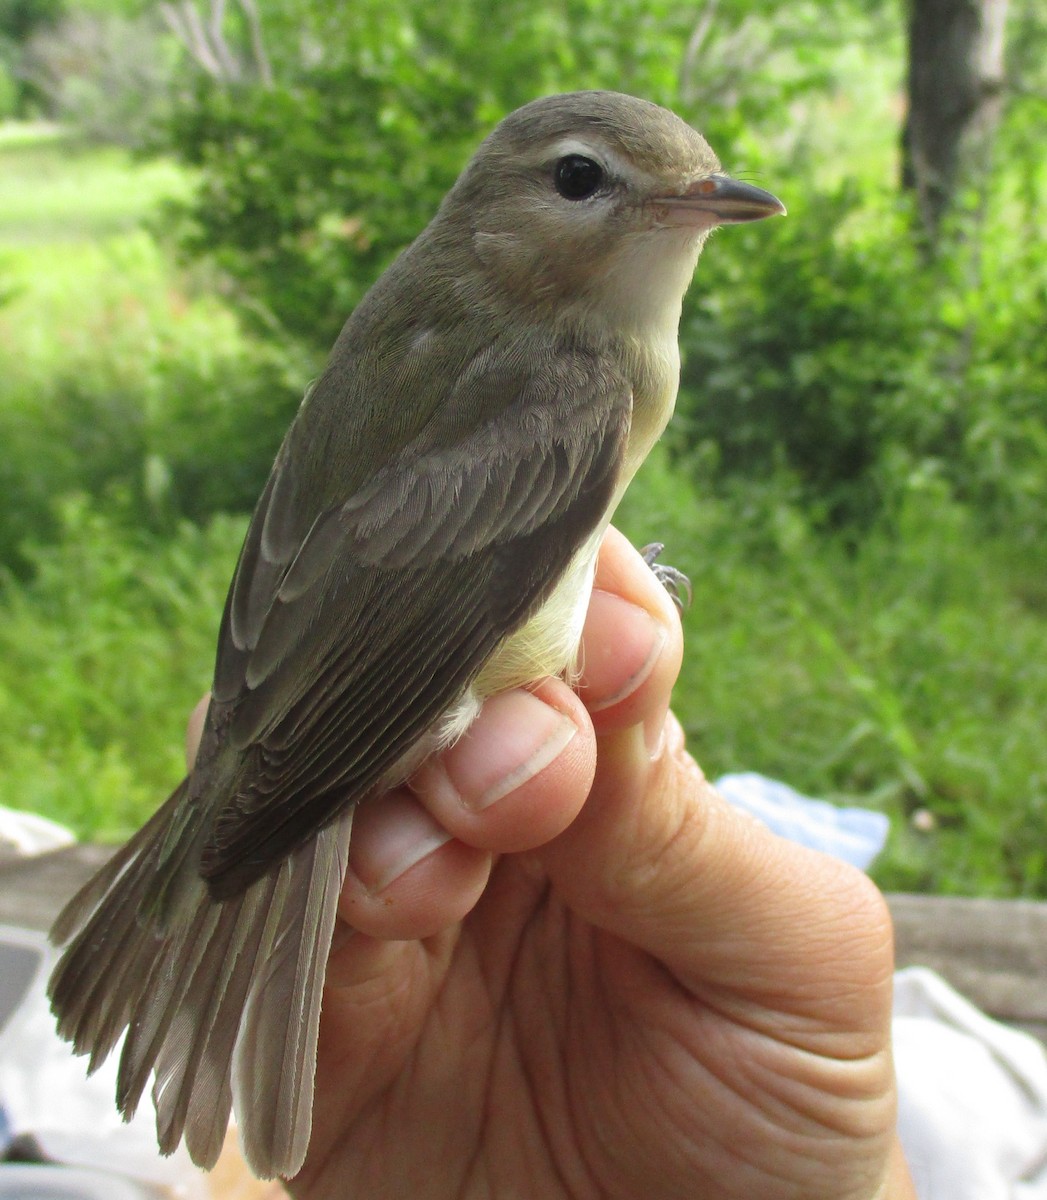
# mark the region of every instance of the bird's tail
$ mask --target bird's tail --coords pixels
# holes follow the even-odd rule
[[[199,823],[191,820],[185,780],[161,809],[66,905],[51,931],[52,941],[66,946],[50,980],[49,993],[60,1031],[77,1053],[90,1054],[89,1071],[96,1069],[126,1032],[118,1073],[117,1104],[126,1119],[134,1113],[151,1074],[160,1150],[170,1154],[183,1137],[196,1164],[213,1167],[223,1144],[231,1108],[235,1106],[244,1156],[259,1178],[290,1177],[300,1169],[309,1141],[318,1026],[323,981],[348,850],[351,815],[334,822],[235,898],[215,903],[197,871]]]

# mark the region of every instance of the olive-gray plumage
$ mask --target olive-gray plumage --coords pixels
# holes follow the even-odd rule
[[[678,379],[677,330],[681,299],[710,228],[784,211],[770,194],[725,177],[705,140],[667,110],[615,93],[578,93],[536,101],[506,118],[483,143],[428,227],[383,276],[352,315],[284,440],[244,542],[221,624],[211,702],[196,765],[158,813],[67,906],[54,929],[55,940],[69,943],[50,983],[60,1031],[97,1064],[125,1035],[117,1098],[125,1113],[135,1108],[152,1075],[161,1147],[169,1152],[183,1136],[196,1162],[213,1165],[234,1103],[247,1159],[259,1176],[291,1176],[301,1167],[309,1139],[320,996],[356,803],[402,779],[426,756],[464,732],[486,695],[572,668],[600,537],[625,486],[671,415]]]

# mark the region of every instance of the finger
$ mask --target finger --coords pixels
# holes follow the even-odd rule
[[[609,729],[597,705],[597,771],[591,795],[576,822],[539,853],[556,887],[579,914],[663,961],[691,987],[750,988],[749,995],[794,994],[801,1004],[820,1008],[822,1015],[856,1001],[876,1029],[883,1022],[892,966],[890,927],[883,899],[866,877],[844,864],[774,836],[766,828],[728,805],[714,792],[684,748],[682,731],[672,715],[665,719],[677,659],[670,656],[671,670],[656,662],[630,694],[610,707]],[[612,596],[636,598],[659,621],[659,602],[647,592],[649,571],[609,538],[597,580]],[[617,624],[598,611],[585,628],[588,662],[614,661],[624,609]]]
[[[406,788],[400,788],[360,805],[354,816],[348,866],[339,905],[339,915],[355,929],[374,938],[401,940],[427,938],[462,919],[477,902],[487,881],[491,864],[491,854],[459,841],[441,826]]]
[[[546,842],[566,828],[582,806],[594,776],[595,739],[583,705],[561,680],[547,680],[532,691],[513,691],[488,700],[470,731],[451,749],[429,761],[401,788],[361,805],[354,820],[347,876],[340,907],[342,918],[372,938],[405,939],[429,937],[462,919],[478,901],[490,869],[492,852],[520,851]]]
[[[443,827],[468,844],[501,853],[525,851],[546,842],[563,831],[577,815],[591,786],[595,769],[595,740],[589,717],[577,696],[560,679],[546,679],[531,689],[518,689],[489,698],[473,725],[453,747],[425,763],[408,781],[413,792]]]
[[[645,562],[622,534],[612,528],[608,531],[601,548],[591,601],[582,637],[579,691],[599,734],[645,722],[653,741],[658,739],[668,706],[669,695],[682,661],[683,641],[679,616],[666,591]]]
[[[841,1015],[850,1026],[861,1013],[878,1035],[888,1007],[892,964],[890,924],[882,896],[860,871],[779,837],[717,796],[685,749],[682,730],[670,714],[665,743],[653,761],[639,726],[599,739],[597,775],[591,795],[578,820],[541,854],[553,880],[573,906],[590,920],[662,960],[689,988],[719,990],[721,996],[773,999],[792,997],[798,1012],[827,1021]]]

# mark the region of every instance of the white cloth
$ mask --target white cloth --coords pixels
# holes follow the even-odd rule
[[[75,838],[70,830],[46,818],[27,812],[0,806],[0,847],[11,849],[19,856],[29,856],[48,852],[75,843]]]
[[[44,935],[0,925],[0,971],[6,951],[34,951],[38,956],[38,966],[14,1014],[0,1014],[0,1054],[0,1104],[12,1133],[32,1135],[53,1161],[119,1174],[146,1184],[174,1189],[180,1200],[201,1200],[207,1194],[202,1175],[191,1163],[183,1146],[170,1158],[161,1157],[157,1149],[154,1110],[146,1100],[130,1123],[123,1123],[114,1105],[117,1056],[111,1056],[92,1077],[86,1076],[86,1059],[74,1057],[70,1046],[58,1037],[45,991],[46,981],[56,957]]]
[[[1039,1040],[988,1018],[929,969],[914,967],[898,972],[895,979],[894,1020],[894,1052],[899,1091],[899,1131],[919,1200],[1047,1200],[1047,1054]]]

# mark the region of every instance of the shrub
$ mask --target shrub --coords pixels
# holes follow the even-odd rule
[[[20,72],[44,102],[49,116],[70,126],[92,141],[138,147],[145,143],[171,106],[184,63],[179,47],[154,16],[73,10],[61,20],[41,27],[29,39],[21,56]]]
[[[218,618],[245,524],[221,517],[201,527],[182,522],[162,540],[105,513],[82,498],[68,498],[59,505],[57,537],[52,545],[27,547],[33,570],[31,583],[0,582],[0,804],[35,810],[72,826],[81,835],[106,840],[125,836],[154,809],[184,773],[181,739],[187,714],[209,683]]]
[[[0,405],[0,494],[0,560],[24,574],[30,565],[20,545],[49,539],[58,533],[60,501],[71,492],[86,495],[131,515],[144,529],[170,530],[179,518],[203,520],[213,512],[250,510],[262,488],[279,441],[298,404],[307,375],[305,363],[244,336],[234,315],[214,298],[190,297],[187,281],[172,272],[156,242],[140,232],[77,251],[62,248],[60,264],[39,253],[33,285],[0,316],[0,326],[12,348],[3,360],[3,401]]]
[[[589,0],[559,4],[512,0],[492,7],[473,0],[452,0],[436,8],[426,0],[364,0],[349,7],[302,1],[269,6],[264,25],[274,61],[275,85],[224,85],[202,78],[193,98],[175,111],[162,144],[200,172],[203,186],[193,202],[179,207],[189,253],[211,256],[240,286],[245,310],[270,332],[301,338],[322,351],[329,347],[349,311],[392,257],[420,231],[480,139],[503,114],[540,94],[608,86],[673,106],[705,131],[727,161],[744,155],[748,169],[767,161],[769,144],[782,142],[780,111],[816,79],[824,85],[845,74],[826,50],[825,21],[817,6],[731,0],[719,6],[708,24],[671,0],[622,0],[614,6]],[[873,19],[851,12],[848,19],[864,27]]]
[[[721,485],[787,469],[799,483],[804,503],[815,519],[860,530],[880,515],[898,512],[915,481],[940,477],[953,497],[971,502],[992,527],[1024,528],[1031,542],[1047,533],[1047,431],[1042,400],[1047,391],[1047,354],[1040,332],[1047,288],[1047,248],[1042,241],[1015,236],[1016,202],[1004,189],[975,235],[955,241],[932,268],[918,256],[905,206],[890,194],[846,183],[834,190],[801,195],[770,238],[764,228],[730,231],[742,253],[705,255],[684,325],[685,364],[675,445],[681,458],[694,457]]]

